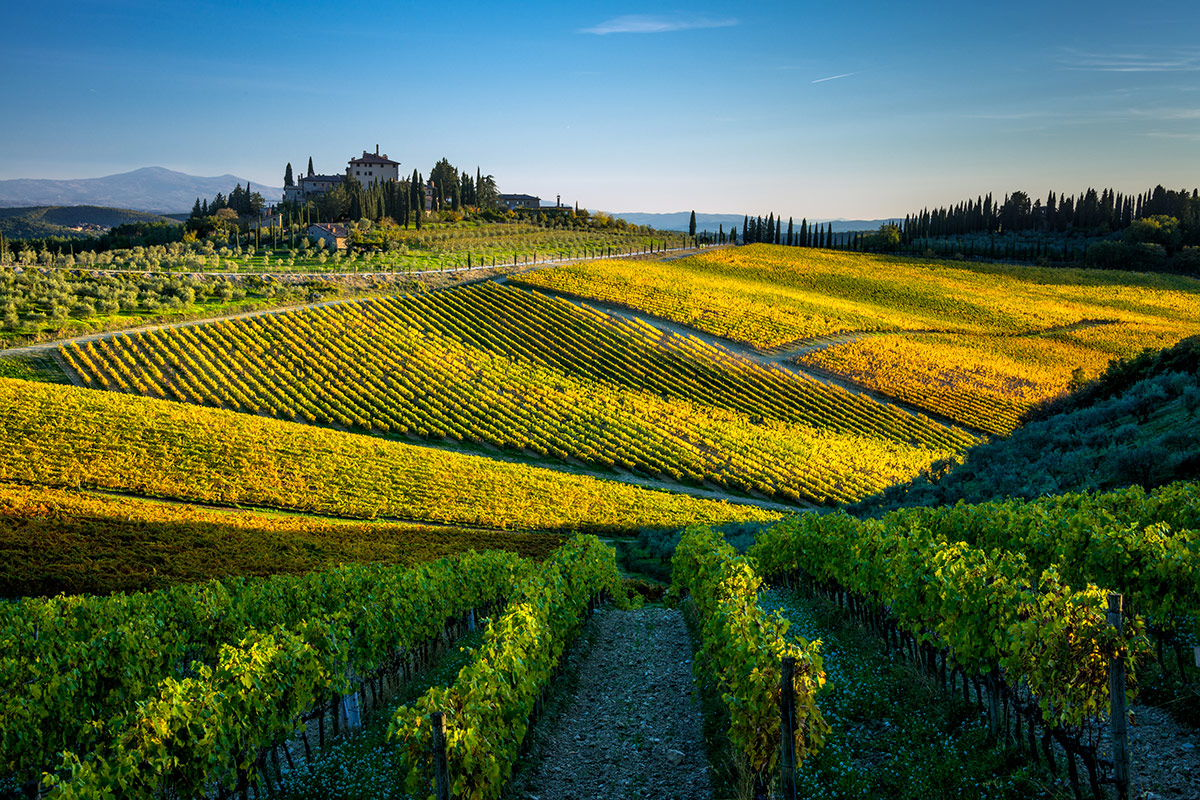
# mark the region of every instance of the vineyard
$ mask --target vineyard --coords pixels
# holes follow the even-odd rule
[[[1108,352],[1084,345],[1063,334],[1001,337],[957,334],[881,334],[813,351],[796,359],[798,365],[838,375],[882,393],[995,435],[1008,435],[1019,425],[1022,415],[1035,404],[1061,394],[1071,386],[1072,374],[1078,368],[1091,377],[1100,374],[1112,356]]]
[[[947,262],[757,245],[709,252],[689,258],[650,264],[595,262],[563,266],[514,278],[514,282],[631,308],[755,347],[769,355],[803,348],[804,340],[847,333],[871,334],[817,348],[798,357],[797,364],[830,373],[961,423],[997,435],[1008,435],[1031,405],[1064,392],[1075,381],[1096,376],[1112,357],[1128,357],[1146,347],[1163,348],[1200,331],[1200,283],[1185,277]]]
[[[454,774],[454,797],[496,797],[519,748],[525,721],[580,621],[601,594],[623,600],[613,554],[594,539],[576,537],[535,570],[506,554],[471,555],[412,571],[386,571],[360,578],[356,573],[320,575],[340,592],[328,607],[317,604],[257,616],[266,618],[212,652],[198,649],[185,678],[167,677],[155,686],[120,669],[133,661],[121,660],[100,670],[119,676],[117,690],[75,698],[86,722],[77,734],[71,721],[61,765],[46,776],[55,798],[96,797],[120,787],[126,797],[201,796],[214,789],[220,796],[243,795],[251,785],[273,789],[281,777],[283,760],[293,765],[294,740],[304,742],[304,760],[312,757],[305,730],[307,721],[320,720],[322,744],[325,718],[356,728],[360,707],[375,705],[388,684],[408,675],[433,641],[459,627],[460,618],[475,619],[474,610],[508,604],[485,631],[483,643],[449,689],[436,688],[395,716],[395,736],[410,743],[411,786],[432,768],[428,710],[442,711],[451,719],[446,751]],[[262,607],[296,602],[292,586],[256,599]],[[141,669],[170,675],[171,662],[149,657]],[[36,743],[17,765],[36,764],[46,744]],[[343,611],[347,600],[363,603],[363,613],[350,616]],[[187,636],[169,642],[170,658],[178,658]]]
[[[1122,727],[1138,688],[1196,685],[1191,648],[1200,641],[1200,490],[1196,483],[892,511],[862,520],[837,510],[788,515],[683,493],[736,492],[798,504],[843,504],[878,493],[978,444],[971,434],[823,382],[778,362],[788,357],[989,433],[1008,435],[1026,410],[1122,355],[1200,332],[1195,283],[1183,278],[945,264],[756,245],[675,260],[578,264],[524,275],[518,286],[489,282],[406,296],[377,297],[65,344],[56,352],[81,387],[30,382],[36,365],[10,362],[0,386],[0,596],[0,683],[15,690],[0,696],[0,796],[43,793],[50,798],[291,796],[373,716],[373,748],[355,759],[413,797],[501,798],[570,648],[599,602],[630,608],[613,550],[587,534],[639,534],[649,553],[665,554],[677,529],[667,600],[691,619],[697,693],[709,693],[708,725],[745,796],[907,796],[955,795],[955,757],[981,760],[972,797],[1024,797],[1047,786],[1100,799],[1110,781],[1130,789]],[[831,653],[814,619],[817,606],[878,644],[863,708],[886,706],[884,677],[908,663],[928,703],[946,705],[947,724],[845,716],[855,690],[840,642]],[[752,346],[760,355],[600,312],[533,286],[647,312]],[[1167,404],[1184,406],[1187,376],[1163,373],[1179,392],[1143,390],[1140,422],[1168,426]],[[415,690],[414,675],[432,668],[458,643],[454,671]],[[797,356],[796,340],[859,332]],[[720,526],[756,541],[741,555],[712,528]],[[894,740],[925,734],[940,738],[920,751]]]
[[[92,797],[121,788],[123,796],[155,797],[164,790],[195,797],[212,785],[243,790],[267,750],[297,736],[307,721],[319,723],[322,744],[326,719],[352,725],[359,709],[426,659],[431,643],[480,611],[501,606],[537,576],[569,557],[589,566],[597,562],[596,544],[576,539],[540,568],[507,553],[468,554],[411,569],[395,566],[345,567],[304,576],[205,583],[145,594],[24,601],[3,607],[0,636],[5,646],[0,666],[6,685],[23,685],[26,691],[6,694],[0,716],[0,763],[22,783],[45,774],[57,797]]]
[[[246,273],[413,272],[524,264],[554,259],[592,258],[603,255],[638,254],[685,247],[689,242],[681,233],[653,232],[636,228],[560,228],[523,222],[490,224],[470,223],[431,223],[418,230],[362,222],[350,224],[355,249],[341,252],[313,244],[301,231],[284,232],[276,228],[228,239],[208,238],[200,241],[141,246],[97,252],[87,250],[77,253],[22,250],[14,261],[16,265],[141,272],[212,273]]]
[[[739,519],[766,519],[777,516],[755,508],[669,494],[591,478],[225,411],[67,387],[0,379],[0,480],[66,488],[89,488],[226,506],[253,506],[332,516],[360,518],[386,517],[427,523],[480,526],[491,529],[619,531],[641,527],[673,527],[697,521],[716,522]]]
[[[64,359],[91,386],[369,432],[481,443],[544,458],[580,460],[600,469],[620,468],[671,479],[773,495],[791,501],[844,502],[872,494],[973,443],[968,435],[779,368],[767,368],[690,337],[665,334],[643,323],[613,320],[559,300],[489,283],[429,294],[307,309],[289,313],[125,336],[62,348]]]
[[[540,560],[561,543],[562,535],[440,527],[400,523],[356,521],[296,515],[207,508],[176,503],[33,486],[0,484],[0,596],[8,597],[146,590],[213,579],[307,573],[347,563],[385,563],[411,565],[468,550],[503,549]]]
[[[988,740],[1014,744],[1061,776],[1077,795],[1103,796],[1103,783],[1117,781],[1128,792],[1130,776],[1124,711],[1149,664],[1161,675],[1173,675],[1185,695],[1196,676],[1191,647],[1200,640],[1200,504],[1195,483],[1176,483],[1151,493],[1135,488],[1100,494],[1078,493],[1021,501],[900,510],[863,521],[841,513],[795,515],[762,532],[744,558],[707,528],[685,531],[673,558],[673,592],[689,596],[700,632],[701,671],[711,675],[727,708],[730,741],[761,795],[782,776],[787,797],[790,769],[780,765],[780,710],[794,715],[794,746],[782,749],[808,796],[824,796],[829,787],[813,783],[813,774],[886,786],[903,780],[901,775],[839,764],[846,754],[825,756],[820,747],[832,737],[871,746],[871,736],[839,729],[847,720],[826,714],[820,690],[826,679],[817,645],[791,634],[785,613],[759,604],[763,578],[823,603],[882,643],[890,658],[907,657],[948,702],[983,714]],[[905,764],[920,781],[937,772]],[[836,687],[838,710],[844,710],[848,687]],[[1111,727],[1112,742],[1101,746],[1100,732]],[[816,773],[806,771],[805,756],[814,756]],[[781,680],[780,665],[794,677]]]
[[[1120,626],[1111,625],[1113,603],[1105,591],[1090,583],[1076,590],[1063,581],[1054,566],[1039,571],[1014,552],[980,550],[961,542],[949,541],[915,522],[900,529],[889,523],[832,515],[799,517],[776,526],[761,537],[751,552],[765,575],[802,583],[808,592],[822,594],[838,603],[843,612],[885,639],[889,647],[909,654],[943,690],[969,697],[972,687],[986,712],[990,735],[1026,741],[1033,758],[1040,749],[1052,765],[1051,742],[1065,751],[1069,778],[1078,797],[1085,779],[1097,798],[1105,778],[1095,732],[1117,702],[1114,729],[1124,726],[1126,691],[1110,699],[1110,681],[1132,694],[1124,675],[1134,675],[1147,654],[1142,618],[1127,614]],[[1117,758],[1117,779],[1127,781],[1128,760]],[[1079,775],[1077,759],[1084,764],[1084,778]]]

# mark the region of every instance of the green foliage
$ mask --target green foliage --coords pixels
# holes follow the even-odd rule
[[[1002,674],[1010,686],[1026,685],[1033,693],[1048,724],[1075,726],[1105,713],[1108,693],[1107,660],[1111,655],[1124,657],[1132,675],[1146,650],[1141,618],[1129,617],[1122,634],[1106,626],[1105,591],[1090,583],[1076,590],[1063,583],[1054,567],[1043,570],[1032,567],[1021,553],[985,551],[930,530],[919,518],[904,517],[861,521],[842,514],[797,516],[768,530],[751,551],[767,575],[798,571],[867,599],[876,609],[888,609],[902,629],[920,641],[946,649],[955,662],[974,675]]]
[[[97,243],[126,235],[130,230],[139,229],[145,232],[154,231],[155,236],[170,235],[176,242],[181,234],[181,226],[174,220],[148,213],[130,210],[95,206],[40,206],[0,209],[0,235],[17,240],[42,240],[33,242],[34,246],[57,245],[64,249],[71,246],[78,247],[91,236]],[[0,258],[0,264],[11,263],[6,259]],[[115,229],[108,233],[101,233],[106,228]]]
[[[1166,248],[1167,253],[1173,253],[1181,244],[1183,235],[1178,219],[1165,215],[1154,215],[1133,221],[1124,232],[1123,236],[1125,241],[1135,244],[1157,244]]]
[[[328,281],[303,281],[295,283],[265,282],[252,278],[194,277],[189,274],[94,273],[85,271],[22,269],[0,268],[0,328],[23,335],[36,335],[68,325],[68,318],[77,319],[69,326],[85,330],[108,325],[101,318],[131,317],[141,321],[158,316],[195,313],[200,307],[222,305],[228,302],[300,299],[314,293],[325,294],[331,291]],[[81,259],[88,260],[95,254],[81,254]]]
[[[795,703],[796,713],[795,748],[797,764],[822,746],[829,729],[816,704],[816,696],[826,680],[817,642],[789,641],[787,635],[788,622],[780,614],[766,615],[758,605],[758,592],[762,584],[752,560],[740,556],[713,529],[696,527],[685,531],[672,560],[672,596],[690,595],[701,629],[702,660],[695,662],[698,673],[711,669],[730,715],[729,738],[735,750],[745,757],[748,770],[754,781],[764,786],[778,772],[780,753],[781,660],[787,656],[795,659]]]
[[[544,563],[540,571],[518,586],[506,611],[489,627],[473,661],[462,669],[452,687],[433,689],[415,703],[396,712],[388,733],[404,749],[410,770],[406,778],[409,794],[422,798],[432,795],[432,728],[429,714],[440,711],[446,715],[446,739],[452,797],[467,800],[497,799],[516,762],[536,700],[547,687],[565,647],[573,639],[591,600],[603,592],[624,604],[625,598],[613,551],[593,537],[575,537]]]
[[[882,515],[880,523],[896,531],[917,527],[947,541],[961,541],[981,550],[1019,553],[1032,571],[1054,570],[1056,579],[1080,592],[1095,584],[1124,594],[1129,604],[1161,633],[1183,633],[1185,638],[1200,638],[1200,522],[1200,485],[1185,482],[1173,484],[1148,493],[1139,486],[1107,493],[1073,493],[1031,500],[1010,500],[980,504],[906,509]]]
[[[20,775],[39,774],[63,750],[63,767],[46,778],[70,798],[121,787],[131,792],[132,775],[139,775],[138,790],[151,797],[167,785],[189,797],[210,780],[232,781],[259,749],[295,727],[300,712],[333,693],[349,692],[348,675],[365,675],[397,651],[438,635],[448,618],[505,597],[530,566],[516,555],[492,551],[446,559],[412,569],[392,566],[344,567],[307,576],[213,582],[143,594],[27,600],[0,608],[0,678],[26,690],[5,694],[0,704],[0,763]]]
[[[1020,800],[1061,796],[1048,788],[1047,778],[1011,749],[988,738],[986,720],[980,717],[973,703],[965,703],[957,693],[949,694],[883,643],[873,632],[855,622],[840,607],[819,598],[808,598],[804,592],[777,587],[760,593],[760,606],[780,610],[790,623],[788,635],[822,640],[822,660],[829,677],[821,697],[821,708],[832,728],[823,749],[807,761],[797,775],[798,799],[821,800],[828,798],[894,798],[898,800],[925,800],[954,797],[964,800]]]

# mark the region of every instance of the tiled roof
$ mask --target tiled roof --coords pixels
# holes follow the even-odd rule
[[[350,159],[350,164],[370,164],[393,165],[399,166],[399,162],[393,161],[387,158],[386,154],[382,155],[368,153],[364,151],[362,157]]]

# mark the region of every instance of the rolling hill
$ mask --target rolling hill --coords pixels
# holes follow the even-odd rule
[[[90,236],[122,224],[138,222],[161,222],[176,223],[177,220],[146,212],[99,206],[84,205],[80,206],[42,206],[7,208],[0,208],[0,234],[10,239],[30,239],[52,237],[73,238]]]
[[[219,192],[226,194],[236,185],[248,183],[245,179],[229,174],[211,177],[194,176],[160,167],[145,167],[129,172],[101,177],[68,180],[28,179],[0,180],[0,207],[94,205],[161,213],[179,213],[189,211],[197,197],[212,198]],[[270,200],[277,200],[283,189],[251,182],[251,188]]]

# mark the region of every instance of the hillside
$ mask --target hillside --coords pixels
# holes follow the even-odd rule
[[[84,491],[0,483],[0,597],[141,591],[217,578],[305,573],[351,562],[405,564],[429,561],[469,549],[502,549],[542,559],[564,539],[552,533],[480,530],[391,522],[335,519],[302,515],[218,508]]]
[[[96,489],[224,506],[253,506],[348,518],[391,518],[429,523],[505,529],[617,531],[778,516],[755,508],[647,490],[624,484],[242,414],[69,387],[0,378],[0,480],[55,487]]]
[[[880,395],[996,435],[1008,435],[1028,409],[1101,372],[1112,358],[1132,356],[1145,347],[1159,349],[1200,332],[1200,281],[1180,276],[941,261],[756,244],[712,250],[687,258],[646,264],[616,261],[571,264],[513,279],[527,286],[622,307],[704,331],[819,375],[850,382]]]
[[[946,462],[909,484],[896,486],[860,504],[856,510],[869,512],[907,506],[941,506],[963,501],[975,503],[1008,498],[1033,498],[1066,492],[1113,489],[1134,485],[1149,489],[1178,480],[1193,480],[1200,477],[1200,338],[1192,337],[1162,352],[1148,350],[1133,358],[1113,362],[1101,377],[1074,393],[1032,412],[1030,421],[1007,438],[968,449],[961,463]]]
[[[66,180],[36,179],[18,179],[0,180],[0,207],[57,206],[88,205],[133,209],[141,211],[179,213],[189,211],[197,198],[211,198],[219,192],[227,193],[236,185],[244,185],[248,180],[229,174],[211,177],[195,176],[161,167],[146,167],[128,172],[101,177]],[[282,188],[251,183],[252,190],[273,201],[282,195]]]
[[[172,219],[158,215],[129,209],[87,205],[74,206],[43,206],[8,208],[0,208],[0,233],[11,240],[57,237],[70,238],[85,238],[122,224],[141,222],[177,222]]]
[[[618,321],[563,301],[489,282],[423,295],[342,304],[146,336],[121,337],[61,349],[62,356],[88,386],[180,400],[425,441],[480,442],[526,458],[586,464],[604,474],[617,469],[670,480],[766,494],[785,501],[846,502],[907,479],[932,462],[957,452],[975,441],[969,435],[785,370],[769,368],[719,349],[645,325]]]

